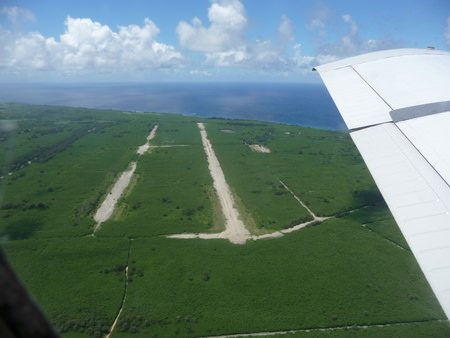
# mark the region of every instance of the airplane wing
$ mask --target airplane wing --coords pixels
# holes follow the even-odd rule
[[[450,53],[429,49],[398,49],[371,53],[346,59],[316,67],[349,129],[351,136],[367,165],[411,249],[448,318],[450,318]]]

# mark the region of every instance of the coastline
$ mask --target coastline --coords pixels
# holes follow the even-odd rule
[[[325,87],[321,84],[289,83],[150,83],[146,84],[134,83],[120,83],[106,84],[98,83],[58,84],[18,83],[16,84],[0,84],[0,102],[14,102],[26,104],[79,107],[97,109],[106,109],[143,112],[153,112],[235,120],[259,121],[304,126],[322,129],[335,130],[347,130],[344,123]]]

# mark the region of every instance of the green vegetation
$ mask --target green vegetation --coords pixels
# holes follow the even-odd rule
[[[126,306],[123,315],[124,321],[143,316],[148,323],[135,324],[134,328],[144,336],[155,334],[159,337],[183,337],[284,330],[290,328],[326,327],[335,326],[380,324],[394,322],[428,320],[441,316],[438,307],[432,311],[422,304],[429,303],[433,297],[411,255],[382,240],[356,223],[337,219],[292,234],[281,239],[251,242],[241,247],[224,242],[197,240],[190,241],[157,239],[140,239],[133,242],[132,257],[147,257],[143,264],[144,276],[130,283]],[[408,275],[408,282],[403,281]]]
[[[357,151],[347,134],[337,131],[317,130],[310,128],[301,128],[292,126],[257,123],[254,128],[245,127],[245,123],[233,122],[221,122],[209,128],[212,142],[217,145],[217,152],[219,157],[224,159],[224,167],[228,169],[233,177],[233,171],[240,171],[236,179],[243,176],[243,167],[250,168],[248,177],[252,174],[269,183],[273,183],[272,193],[276,193],[279,179],[283,180],[311,209],[321,216],[327,216],[381,201],[381,197],[375,187]],[[242,190],[242,194],[249,194],[254,193],[254,182],[241,178],[237,185],[232,185]],[[271,150],[271,154],[263,154],[251,152],[245,144],[263,144]],[[224,133],[219,130],[233,130],[235,133]],[[238,148],[240,156],[235,156]],[[258,198],[253,198],[252,203]],[[249,183],[247,188],[245,182]]]
[[[143,236],[163,235],[187,232],[205,232],[213,226],[213,220],[218,217],[213,218],[213,205],[211,201],[214,197],[214,192],[197,126],[191,120],[189,124],[175,121],[171,123],[163,123],[159,125],[156,142],[165,147],[153,149],[151,153],[144,156],[140,159],[132,192],[124,197],[119,218],[105,223],[98,235],[110,236],[114,235],[138,237]],[[185,136],[189,132],[190,137]],[[216,210],[217,214],[221,210]]]
[[[50,319],[65,337],[102,337],[108,332],[126,295],[122,312],[112,337],[191,337],[260,332],[295,331],[285,336],[367,336],[442,337],[450,335],[450,327],[442,311],[352,142],[345,132],[266,123],[217,119],[203,119],[173,115],[10,104],[0,104],[0,167],[3,171],[0,211],[0,234],[2,245],[15,269]],[[242,215],[253,233],[262,234],[290,227],[311,219],[310,215],[282,185],[281,180],[317,215],[336,217],[278,238],[250,241],[243,245],[234,245],[226,240],[168,239],[164,235],[181,233],[218,232],[223,231],[223,221],[197,126],[197,121],[206,122],[207,132]],[[90,236],[95,225],[93,215],[115,181],[133,160],[139,163],[130,186],[120,200],[112,218],[104,223],[94,237]],[[140,157],[135,153],[155,124],[158,130],[150,151]],[[265,145],[271,153],[260,153],[250,150],[249,144]],[[326,331],[318,328],[339,328]]]
[[[62,333],[73,331],[98,336],[98,332],[103,325],[109,328],[119,308],[123,291],[124,273],[118,276],[114,273],[104,273],[111,267],[127,264],[128,240],[117,238],[107,240],[99,238],[86,237],[80,238],[70,238],[13,240],[9,242],[4,246],[13,265],[40,305]]]

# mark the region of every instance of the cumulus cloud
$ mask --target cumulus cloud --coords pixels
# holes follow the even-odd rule
[[[184,49],[192,52],[187,54],[194,57],[187,59],[173,46],[157,41],[161,29],[147,17],[141,25],[130,25],[113,28],[88,18],[75,18],[68,16],[64,22],[65,28],[64,33],[57,37],[47,37],[37,32],[23,34],[11,28],[17,23],[35,20],[34,14],[27,10],[16,7],[3,7],[0,11],[0,15],[8,18],[9,25],[0,26],[0,74],[24,74],[36,71],[49,71],[55,74],[115,74],[129,73],[142,74],[141,70],[176,69],[189,64],[194,71],[185,73],[197,76],[212,75],[214,68],[239,68],[269,74],[309,73],[312,66],[355,54],[400,46],[397,42],[387,38],[379,39],[360,39],[357,21],[349,14],[342,15],[340,23],[346,27],[345,33],[333,40],[327,34],[331,12],[326,6],[320,6],[315,9],[314,16],[305,27],[315,35],[316,49],[314,56],[303,54],[302,46],[295,38],[294,22],[286,15],[281,15],[278,26],[274,27],[271,35],[254,40],[248,39],[246,35],[250,21],[240,0],[211,0],[207,13],[208,23],[203,23],[195,16],[190,22],[182,21],[177,24],[176,31],[180,45]],[[445,36],[450,45],[450,18],[448,18]]]
[[[136,25],[120,26],[118,32],[112,31],[109,27],[85,18],[74,18],[68,17],[65,23],[67,28],[64,34],[60,36],[60,45],[63,52],[62,59],[63,65],[70,69],[84,69],[92,66],[102,68],[109,68],[118,66],[127,68],[152,68],[169,67],[175,65],[182,57],[180,53],[175,51],[174,47],[157,42],[156,38],[159,33],[158,27],[149,19],[145,19],[142,27]]]
[[[56,41],[52,38],[46,39],[41,34],[33,32],[25,36],[18,36],[4,29],[0,34],[1,49],[0,56],[0,69],[5,69],[9,71],[17,72],[29,70],[38,70],[49,69],[50,65],[54,64],[55,58],[54,52],[56,52]]]
[[[114,31],[108,26],[87,18],[73,18],[69,16],[65,21],[65,31],[57,40],[53,37],[45,37],[36,31],[25,35],[13,32],[0,27],[0,70],[19,73],[17,72],[40,70],[52,70],[65,73],[81,71],[118,72],[133,70],[177,67],[183,59],[182,55],[172,46],[161,43],[156,40],[160,29],[149,19],[145,19],[143,26],[133,25],[118,27],[118,31]]]
[[[241,47],[243,43],[243,33],[247,25],[247,16],[246,18],[244,7],[239,0],[215,0],[208,9],[208,19],[210,23],[209,27],[205,27],[197,16],[193,19],[191,24],[184,21],[179,23],[176,30],[180,43],[182,47],[190,50],[204,52],[221,52]]]
[[[262,38],[251,42],[244,36],[249,22],[244,7],[239,0],[212,0],[208,13],[209,24],[205,25],[196,17],[189,23],[182,21],[177,25],[177,32],[181,47],[186,49],[203,53],[205,58],[203,65],[207,67],[237,67],[258,70],[268,70],[274,72],[281,72],[292,71],[300,67],[307,67],[308,60],[302,58],[299,48],[294,48],[290,45],[294,39],[294,27],[292,21],[285,15],[281,16],[279,25],[273,35],[269,38]]]

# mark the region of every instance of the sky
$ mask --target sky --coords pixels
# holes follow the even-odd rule
[[[393,48],[425,48],[429,46],[450,52],[450,1],[446,0],[191,0],[13,0],[0,0],[0,83],[33,82],[43,83],[110,82],[195,82],[199,81],[244,82],[318,82],[318,76],[311,71],[312,67],[335,60],[364,53]]]

